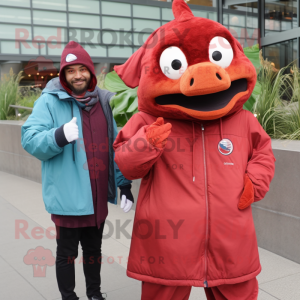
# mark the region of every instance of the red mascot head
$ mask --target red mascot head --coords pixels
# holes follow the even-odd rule
[[[175,19],[154,31],[142,47],[131,56],[125,64],[115,67],[115,70],[128,87],[138,87],[139,110],[158,117],[192,120],[214,120],[233,113],[241,109],[251,94],[256,82],[256,72],[254,67],[245,55],[240,44],[225,27],[214,21],[194,16],[186,3],[182,0],[173,0],[173,11]]]

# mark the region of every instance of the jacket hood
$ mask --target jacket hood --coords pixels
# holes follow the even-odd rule
[[[63,51],[61,58],[59,77],[61,83],[65,90],[71,95],[72,92],[68,85],[65,77],[64,68],[71,65],[78,64],[86,66],[90,72],[91,76],[91,80],[87,91],[93,92],[97,84],[97,79],[95,73],[94,65],[92,60],[90,56],[86,50],[79,44],[71,40],[66,46]]]
[[[51,94],[55,95],[61,100],[65,100],[70,101],[73,99],[75,99],[70,95],[69,95],[62,85],[60,81],[59,77],[55,77],[57,78],[54,78],[48,82],[45,88],[42,92],[42,94]]]

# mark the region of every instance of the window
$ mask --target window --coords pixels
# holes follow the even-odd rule
[[[26,39],[31,40],[32,38],[31,30],[31,26],[20,25],[6,24],[0,24],[0,37],[3,39],[13,39],[11,40],[18,39]]]
[[[99,44],[100,42],[100,30],[93,30],[80,28],[72,29],[69,29],[69,40],[72,40],[77,42],[81,44]]]
[[[66,44],[57,44],[56,47],[48,47],[48,55],[54,55],[61,56],[62,53],[64,48],[65,48]]]
[[[4,5],[15,6],[27,7],[30,8],[30,0],[8,0],[10,1],[6,0],[0,0],[0,5]]]
[[[213,7],[216,7],[217,3],[217,0],[189,0],[188,3],[188,4],[197,5]],[[154,0],[152,1],[168,2],[172,2],[172,0]]]
[[[106,48],[105,46],[95,45],[82,45],[89,54],[90,56],[99,57],[106,57]]]
[[[99,12],[99,1],[95,0],[83,0],[85,1],[79,0],[70,0],[68,1],[68,5],[69,11],[71,11],[85,13],[89,13],[98,14]]]
[[[276,44],[271,45],[264,47],[264,57],[268,59],[271,63],[274,63],[275,67],[275,68],[279,69],[286,66],[297,59],[297,45],[296,38],[292,40],[286,41]]]
[[[172,9],[166,8],[162,8],[162,19],[164,20],[168,20],[170,21],[174,19],[174,15],[173,14]]]
[[[50,27],[38,26],[34,26],[34,37],[40,36],[41,37],[46,41],[55,39],[56,40],[59,42],[66,42],[67,40],[66,28],[56,27]],[[42,40],[41,38],[37,40]]]
[[[66,13],[58,12],[45,11],[37,10],[33,10],[33,22],[34,24],[43,25],[51,25],[60,26],[64,27],[67,26],[66,17]]]
[[[156,7],[147,6],[139,5],[133,5],[133,16],[139,18],[159,19],[160,19],[160,8]]]
[[[241,43],[242,47],[252,46],[258,43],[259,30],[258,27],[258,1],[242,1],[237,3],[231,0],[225,0],[223,7],[223,23],[230,31],[233,36]]]
[[[123,31],[124,32],[108,31],[103,31],[102,35],[102,39],[104,44],[109,45],[120,44],[126,46],[131,46],[132,44],[132,33]]]
[[[102,14],[113,15],[126,16],[131,17],[131,8],[130,4],[120,3],[115,2],[111,2],[101,1],[102,5]]]
[[[197,5],[212,7],[216,7],[217,3],[217,0],[189,0],[188,3],[188,4]]]
[[[100,16],[92,15],[88,15],[71,13],[69,15],[69,25],[70,27],[89,28],[94,28],[99,29],[100,27]]]
[[[156,29],[161,26],[159,21],[146,20],[134,19],[133,22],[133,26],[135,31],[141,32],[143,31],[152,32]]]
[[[66,9],[66,0],[32,0],[32,2],[33,8],[46,9],[57,10],[61,10],[65,11]]]
[[[31,24],[31,17],[30,10],[28,9],[11,8],[1,7],[0,12],[0,18],[1,22],[8,23],[20,23]]]
[[[41,47],[38,43],[26,42],[26,44],[22,43],[21,44],[21,54],[28,55],[38,55],[39,53],[39,48],[42,47],[43,47],[44,49],[45,45],[41,45]]]
[[[129,31],[132,29],[131,20],[130,18],[111,17],[102,17],[102,25],[104,29],[118,30],[123,29],[121,30]]]
[[[297,24],[298,19],[297,12],[297,1],[295,0],[280,1],[276,0],[277,1],[271,0],[265,0],[265,35],[267,35],[278,32],[289,30],[299,26]]]
[[[2,41],[1,44],[1,53],[4,54],[19,54],[19,47],[20,47],[18,42],[8,41]]]
[[[111,47],[108,49],[109,57],[119,57],[126,58],[130,57],[133,53],[132,48],[130,47],[124,47],[114,46],[116,47]]]
[[[145,33],[141,32],[139,33],[134,33],[133,38],[134,36],[134,45],[142,46],[146,41],[147,39],[150,35],[149,33]]]

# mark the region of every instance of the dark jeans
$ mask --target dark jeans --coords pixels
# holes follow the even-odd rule
[[[102,257],[101,250],[104,221],[100,228],[94,227],[72,228],[60,227],[56,226],[57,234],[56,273],[59,290],[62,296],[62,300],[78,300],[78,298],[74,291],[75,285],[75,268],[74,261],[78,256],[78,246],[80,241],[83,252],[83,257],[78,261],[83,264],[83,268],[86,281],[86,289],[88,297],[96,296],[101,297],[100,288],[101,282],[100,273]]]

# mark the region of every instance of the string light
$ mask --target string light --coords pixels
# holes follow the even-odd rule
[[[28,77],[31,77],[31,74],[28,74]]]
[[[42,80],[44,77],[45,76],[41,76]]]
[[[50,76],[53,76],[53,73],[51,73]]]
[[[39,75],[39,73],[36,74]]]

